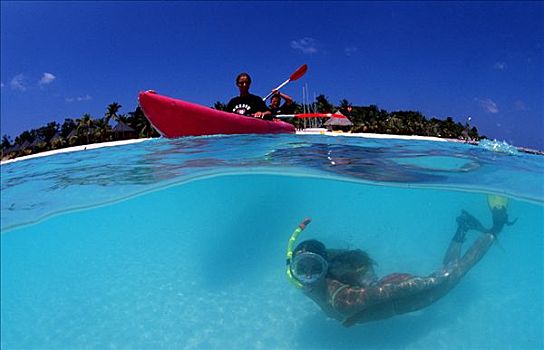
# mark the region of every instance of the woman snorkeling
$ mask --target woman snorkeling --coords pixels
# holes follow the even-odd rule
[[[336,319],[346,326],[389,318],[396,315],[415,311],[424,308],[444,296],[459,283],[461,279],[487,252],[505,225],[511,225],[515,222],[508,222],[507,201],[504,197],[488,196],[488,203],[492,214],[493,226],[488,230],[473,216],[464,210],[457,218],[458,227],[445,254],[442,267],[428,276],[416,276],[406,273],[392,273],[380,279],[376,276],[373,267],[374,263],[367,253],[360,250],[337,250],[327,249],[324,244],[316,240],[303,241],[293,249],[296,239],[311,220],[306,218],[294,231],[289,241],[287,252],[287,274],[291,282],[319,305],[328,316]],[[461,249],[469,230],[479,231],[480,235],[462,256]]]

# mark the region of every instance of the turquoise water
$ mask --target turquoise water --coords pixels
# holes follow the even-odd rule
[[[138,144],[61,154],[1,166],[1,349],[40,348],[135,348],[260,349],[484,348],[535,349],[544,347],[543,258],[544,204],[544,158],[526,154],[510,154],[462,144],[299,135],[271,136],[243,136],[151,140]],[[465,208],[489,227],[491,220],[486,200],[487,193],[501,194],[510,198],[509,213],[518,223],[504,229],[499,241],[448,295],[424,310],[373,323],[346,328],[329,318],[310,300],[288,283],[285,277],[285,247],[292,231],[305,216],[314,220],[301,236],[318,238],[331,247],[365,249],[377,263],[377,273],[406,272],[425,275],[437,269],[456,227],[455,217]]]

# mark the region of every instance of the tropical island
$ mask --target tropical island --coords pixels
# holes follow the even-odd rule
[[[70,147],[99,143],[160,136],[147,119],[140,108],[136,107],[134,111],[124,114],[120,113],[121,105],[115,101],[107,106],[103,117],[95,118],[86,112],[79,118],[66,118],[62,124],[55,122],[50,122],[40,128],[23,131],[12,141],[9,135],[3,135],[1,143],[1,160],[7,160],[28,155]],[[347,99],[342,99],[338,105],[333,105],[324,94],[320,94],[310,106],[313,113],[341,113],[349,123],[328,124],[329,130],[333,130],[354,133],[370,133],[434,137],[472,142],[476,142],[487,137],[479,134],[476,127],[469,125],[470,116],[465,124],[454,121],[451,116],[444,120],[433,118],[429,119],[417,111],[399,111],[389,112],[375,105],[363,106],[353,106]],[[298,129],[302,129],[306,126],[305,121],[295,118],[288,120]],[[295,102],[295,113],[303,113],[308,107]],[[326,124],[328,118],[319,118],[313,121],[314,125],[321,126]],[[217,101],[212,108],[226,110],[226,104]]]

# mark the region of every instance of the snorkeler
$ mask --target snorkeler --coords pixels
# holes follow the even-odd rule
[[[494,225],[488,230],[474,217],[464,210],[457,219],[458,227],[445,255],[442,267],[437,271],[425,277],[402,273],[394,273],[379,279],[373,269],[374,261],[362,250],[337,250],[327,249],[324,244],[316,240],[303,241],[293,250],[296,240],[304,228],[310,223],[310,219],[305,219],[294,231],[289,241],[287,251],[287,274],[290,281],[318,304],[327,315],[338,320],[346,327],[359,323],[375,321],[418,310],[431,304],[445,295],[458,284],[461,279],[487,252],[505,225],[511,225],[515,223],[508,220],[506,198],[489,195],[488,202]],[[470,229],[482,233],[461,257],[461,248]]]

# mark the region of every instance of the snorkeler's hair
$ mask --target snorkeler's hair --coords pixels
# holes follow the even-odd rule
[[[334,265],[338,264],[339,265],[343,265],[347,267],[354,268],[359,268],[365,266],[375,265],[375,262],[371,259],[367,253],[359,249],[350,250],[336,256],[332,259],[331,263]]]
[[[330,277],[348,285],[361,285],[361,277],[365,275],[372,267],[375,263],[368,255],[365,251],[357,249],[343,252],[333,257],[329,263],[329,268],[328,273]]]
[[[306,240],[297,245],[293,253],[293,257],[295,257],[298,253],[303,252],[311,252],[319,255],[323,257],[326,261],[328,257],[326,249],[324,244],[316,240]]]
[[[248,82],[250,85],[252,81],[250,75],[247,73],[243,72],[239,74],[236,78],[236,84],[238,84],[238,82],[241,77],[246,76],[248,78]]]

